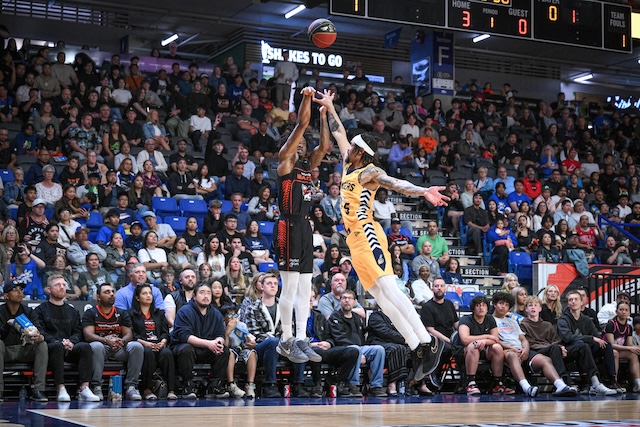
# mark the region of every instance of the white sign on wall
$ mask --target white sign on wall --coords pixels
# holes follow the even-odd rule
[[[318,66],[326,66],[338,68],[342,67],[343,63],[343,59],[341,55],[335,54],[329,54],[318,52],[304,50],[288,49],[290,61],[299,64]],[[262,64],[269,64],[284,60],[282,53],[282,51],[287,48],[277,47],[272,47],[269,43],[262,40],[261,43],[261,48]]]

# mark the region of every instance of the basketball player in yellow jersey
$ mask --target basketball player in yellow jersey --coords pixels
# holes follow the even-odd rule
[[[391,320],[411,348],[415,380],[420,380],[431,373],[437,368],[444,344],[427,332],[417,312],[410,301],[397,286],[391,264],[391,258],[387,246],[387,238],[381,226],[373,217],[373,205],[376,191],[380,186],[409,196],[424,197],[435,206],[444,206],[449,198],[439,193],[446,187],[435,187],[425,188],[388,176],[386,172],[373,163],[378,139],[367,133],[356,136],[349,142],[344,128],[333,106],[334,95],[326,91],[322,94],[318,93],[313,101],[326,107],[327,121],[320,132],[331,132],[337,142],[344,161],[343,175],[341,184],[342,206],[342,215],[348,236],[346,240],[352,256],[352,263],[364,288],[374,296],[378,305]]]

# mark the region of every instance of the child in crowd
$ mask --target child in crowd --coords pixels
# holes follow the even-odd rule
[[[25,123],[22,127],[20,132],[16,136],[16,143],[17,155],[37,155],[37,141],[33,125],[30,123]]]
[[[125,243],[125,247],[134,250],[136,253],[143,248],[142,224],[139,221],[133,221],[130,226],[130,234],[127,238]]]
[[[81,207],[88,212],[92,211],[97,210],[97,196],[92,192],[87,192],[83,197],[81,201]]]
[[[108,243],[111,239],[111,235],[115,232],[119,233],[123,236],[125,236],[125,232],[124,228],[120,223],[120,214],[118,210],[114,209],[110,209],[107,214],[105,218],[105,225],[101,227],[96,238],[96,243],[102,247],[106,247]],[[90,193],[84,196],[86,197],[90,194],[93,195]]]
[[[173,292],[179,288],[178,284],[176,284],[175,277],[175,273],[174,268],[168,267],[162,270],[161,277],[161,282],[157,286],[160,290],[163,296],[166,297],[169,293]]]
[[[255,337],[249,333],[247,325],[243,322],[239,321],[236,306],[233,304],[228,304],[219,308],[222,314],[226,325],[225,336],[225,346],[229,346],[230,354],[227,370],[228,390],[231,396],[237,398],[246,396],[248,398],[255,398],[255,378],[257,367],[257,352],[251,348],[255,346]],[[234,377],[235,364],[239,362],[245,363],[247,374],[247,383],[244,392],[236,385]]]
[[[69,159],[67,166],[64,167],[60,174],[60,181],[61,185],[71,184],[77,187],[81,185],[84,181],[84,177],[83,173],[79,169],[79,158],[73,154]]]

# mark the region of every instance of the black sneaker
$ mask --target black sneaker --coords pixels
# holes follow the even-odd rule
[[[292,388],[292,397],[299,398],[309,398],[310,396],[309,392],[306,390],[302,384],[295,384]]]
[[[415,356],[420,359],[421,364],[417,365],[414,365],[414,379],[418,382],[435,371],[438,367],[440,363],[440,358],[443,352],[444,346],[440,340],[433,335],[430,343],[423,343],[414,350]]]
[[[347,385],[338,385],[337,388],[337,393],[338,397],[353,397],[353,395],[350,390],[350,387]]]
[[[275,384],[265,385],[264,391],[262,397],[267,398],[281,398],[282,396],[279,391],[278,388]]]
[[[311,388],[310,397],[313,398],[322,398],[323,396],[323,392],[322,387],[319,383],[318,385],[314,385],[312,389]]]
[[[363,396],[360,385],[350,385],[349,387],[349,391],[351,395],[351,397],[361,397]]]
[[[367,392],[368,396],[377,397],[387,397],[388,395],[385,391],[383,387],[373,387]]]

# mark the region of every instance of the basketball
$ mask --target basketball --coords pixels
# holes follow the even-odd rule
[[[308,28],[308,35],[313,44],[319,48],[326,48],[332,45],[335,41],[337,37],[337,33],[334,24],[327,19],[321,18],[312,22]]]

